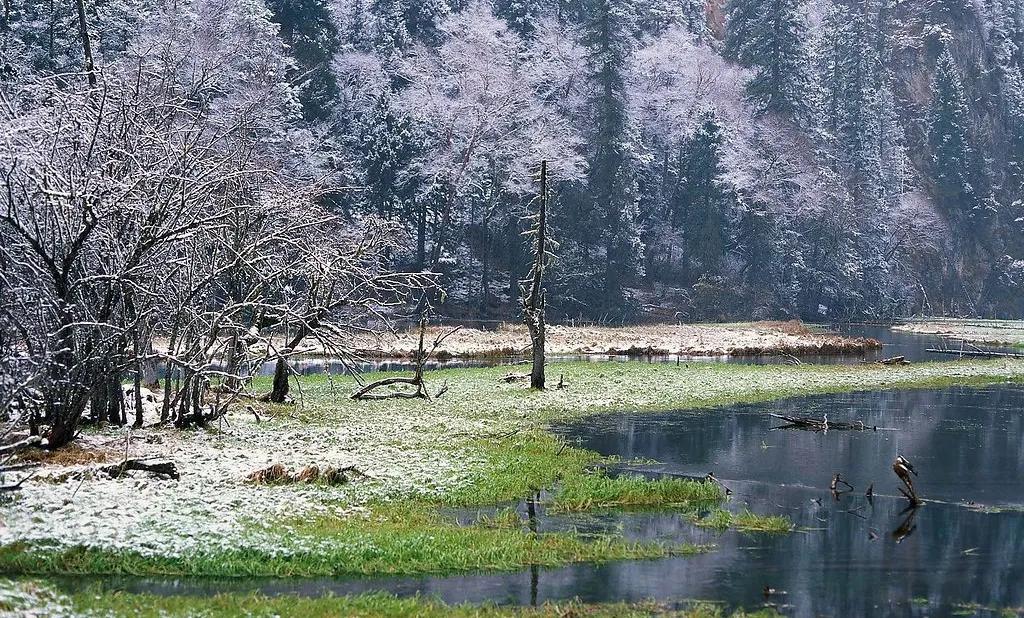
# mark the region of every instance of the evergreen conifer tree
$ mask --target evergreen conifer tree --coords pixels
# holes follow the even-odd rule
[[[631,3],[626,0],[592,0],[584,40],[589,49],[590,79],[593,90],[592,107],[594,116],[589,143],[589,165],[588,188],[598,222],[604,232],[606,302],[614,303],[621,297],[622,289],[629,278],[642,270],[643,245],[640,236],[637,175],[638,158],[636,136],[628,114],[624,73],[633,48],[635,33],[635,21]]]

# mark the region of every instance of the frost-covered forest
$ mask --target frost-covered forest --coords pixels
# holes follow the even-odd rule
[[[1020,0],[3,0],[1,86],[4,118],[0,165],[7,180],[6,208],[25,197],[53,209],[70,197],[94,202],[97,218],[103,209],[137,208],[166,220],[165,235],[142,243],[174,245],[186,220],[200,225],[245,201],[259,212],[261,226],[284,235],[292,226],[320,228],[316,232],[336,236],[316,218],[329,217],[335,224],[359,228],[370,218],[387,229],[386,269],[434,272],[447,291],[446,313],[473,318],[507,318],[516,315],[518,282],[529,264],[523,218],[536,193],[536,170],[541,159],[551,160],[553,233],[558,257],[549,274],[552,316],[635,321],[647,318],[787,317],[826,319],[917,314],[1001,315],[1020,313],[1024,283],[1024,4]],[[120,252],[137,242],[138,220],[104,232]],[[0,231],[7,245],[20,224],[7,216]],[[155,215],[147,197],[163,195],[168,209]],[[260,234],[250,220],[233,235]]]

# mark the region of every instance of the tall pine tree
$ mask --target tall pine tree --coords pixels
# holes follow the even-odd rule
[[[635,17],[629,0],[593,0],[590,5],[584,40],[589,49],[590,79],[593,93],[592,98],[593,121],[589,137],[588,161],[589,165],[588,188],[591,203],[596,206],[595,214],[604,236],[605,264],[605,300],[616,305],[628,280],[642,270],[643,245],[640,239],[637,172],[638,163],[637,136],[629,118],[624,73],[632,53],[635,37]]]
[[[268,0],[268,7],[273,15],[273,21],[279,25],[281,38],[291,49],[291,53],[297,64],[297,69],[291,77],[294,82],[300,84],[299,97],[305,120],[320,120],[326,118],[338,92],[337,83],[330,66],[331,61],[340,47],[340,37],[328,4],[325,0]]]
[[[683,224],[691,277],[703,274],[717,275],[726,252],[727,230],[727,195],[722,186],[721,177],[723,172],[722,153],[724,139],[722,126],[714,111],[707,111],[702,116],[701,122],[682,150],[682,159],[679,172],[682,182],[677,200],[684,209]]]
[[[801,12],[801,0],[733,0],[730,6],[727,27],[726,54],[755,69],[757,74],[747,85],[748,94],[761,110],[774,112],[802,120],[808,110],[807,99],[809,95],[810,65],[805,46],[807,38],[807,24]]]
[[[985,207],[981,187],[977,186],[980,174],[977,155],[972,148],[970,138],[970,112],[966,96],[955,60],[949,49],[944,49],[937,59],[936,70],[932,87],[933,97],[927,120],[931,170],[935,184],[936,198],[954,218],[961,220],[978,217]]]

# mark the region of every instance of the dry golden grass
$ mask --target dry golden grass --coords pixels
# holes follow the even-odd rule
[[[802,355],[836,353],[860,353],[879,346],[878,341],[814,332],[797,320],[732,324],[669,324],[615,327],[601,326],[549,326],[547,332],[547,354],[559,356],[603,355],[650,356],[668,355],[707,356],[783,354]],[[446,339],[438,351],[438,357],[493,357],[523,355],[529,352],[531,342],[524,325],[503,324],[493,330],[463,329]],[[418,331],[406,331],[388,339],[359,341],[367,355],[387,357],[410,357],[416,352],[418,341]],[[446,329],[440,327],[431,327],[426,334],[429,342]]]
[[[22,463],[38,463],[46,465],[63,466],[84,465],[102,463],[117,459],[117,454],[112,451],[100,447],[84,446],[74,443],[53,451],[42,449],[32,449],[18,454],[18,461]]]

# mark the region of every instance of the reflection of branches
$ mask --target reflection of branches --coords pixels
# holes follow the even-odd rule
[[[905,514],[906,516],[897,528],[891,533],[893,538],[897,543],[901,543],[905,538],[909,536],[915,531],[917,526],[915,521],[917,512],[919,507],[915,506],[909,506],[900,513],[901,516]]]

